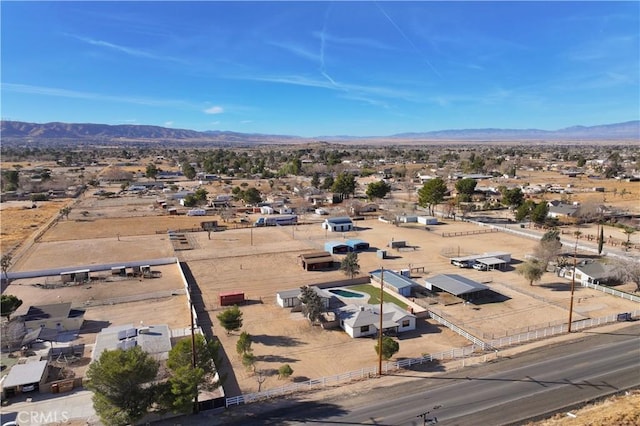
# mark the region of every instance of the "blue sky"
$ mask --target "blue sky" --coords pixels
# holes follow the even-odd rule
[[[552,130],[575,125],[595,125],[639,119],[640,113],[640,2],[631,2],[204,2],[1,2],[2,36],[1,113],[3,119],[44,123],[53,121],[116,124],[143,124],[199,130],[214,130],[306,136],[354,135],[360,136],[470,128],[535,128]]]

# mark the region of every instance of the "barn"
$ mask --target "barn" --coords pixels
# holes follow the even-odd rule
[[[466,300],[470,300],[479,298],[485,295],[491,291],[488,287],[480,283],[457,274],[441,274],[425,279],[425,287],[429,290],[434,292],[443,291]]]
[[[354,227],[351,217],[334,217],[330,218],[326,218],[322,224],[322,228],[329,231],[334,232],[344,232],[353,231]]]
[[[351,251],[351,247],[345,243],[344,243],[337,241],[329,241],[324,244],[325,251],[330,253],[331,254],[345,254],[350,252]]]
[[[359,239],[350,239],[344,242],[350,247],[350,251],[363,251],[369,249],[370,245],[369,243],[363,240]]]
[[[299,255],[301,264],[304,269],[308,271],[325,269],[329,269],[333,267],[333,258],[331,252],[325,251],[320,252],[304,253]]]

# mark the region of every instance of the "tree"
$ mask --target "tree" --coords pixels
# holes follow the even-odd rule
[[[631,235],[635,233],[636,231],[637,230],[633,227],[629,226],[625,226],[623,229],[623,233],[627,235],[627,241],[625,242],[625,246],[627,250],[630,248],[631,244],[630,239]]]
[[[305,316],[313,323],[321,319],[324,308],[322,300],[318,294],[309,286],[301,286],[301,292],[299,297],[302,304],[302,311]]]
[[[463,202],[467,202],[471,201],[471,198],[475,190],[477,183],[476,179],[469,178],[465,178],[456,182],[455,187],[458,194],[459,199]]]
[[[600,230],[598,238],[598,255],[600,255],[601,254],[603,250],[604,240],[604,228],[603,224],[600,224]]]
[[[5,280],[9,278],[8,277],[7,273],[12,263],[12,256],[9,254],[3,254],[0,260],[0,268],[4,276]]]
[[[360,266],[358,262],[358,255],[354,252],[349,252],[342,261],[340,266],[340,270],[351,279],[358,275],[360,271]]]
[[[16,191],[19,187],[19,170],[2,170],[3,191]]]
[[[518,222],[522,221],[530,217],[532,212],[536,205],[532,200],[527,200],[519,206],[516,211],[515,218]]]
[[[226,330],[227,334],[229,334],[233,331],[236,331],[242,328],[242,313],[237,305],[227,309],[216,316],[220,322],[222,327]]]
[[[534,250],[534,254],[541,263],[545,271],[550,261],[558,256],[562,250],[562,244],[560,240],[559,230],[550,230],[545,233]]]
[[[537,224],[541,225],[545,223],[549,210],[547,203],[543,201],[536,205],[532,211],[530,215],[532,221]]]
[[[390,359],[393,355],[399,351],[399,343],[392,338],[388,336],[384,336],[381,343],[382,349],[382,358],[386,360]],[[377,343],[374,348],[377,354],[380,355],[380,349]]]
[[[166,366],[171,370],[171,376],[162,390],[159,404],[164,408],[181,413],[190,413],[194,408],[193,404],[197,397],[199,388],[210,390],[218,386],[218,382],[215,380],[216,368],[216,363],[219,359],[218,351],[220,346],[218,341],[208,341],[201,335],[195,335],[192,343],[191,337],[182,339],[170,350]],[[194,369],[192,347],[195,347],[196,359],[196,364]]]
[[[334,183],[334,178],[331,176],[327,176],[323,181],[323,183],[321,189],[327,190],[331,189]]]
[[[236,344],[236,349],[238,354],[241,355],[252,351],[251,346],[252,342],[251,339],[251,335],[248,333],[243,331],[240,335],[238,340]]]
[[[636,292],[640,292],[640,262],[635,259],[625,258],[618,258],[616,261],[616,265],[614,269],[616,277],[624,282],[633,282],[636,286]]]
[[[60,208],[59,214],[64,217],[68,220],[68,217],[72,209],[70,209],[72,208],[67,206],[61,209]]]
[[[156,180],[158,175],[159,171],[155,164],[151,163],[149,164],[148,164],[146,168],[145,175],[147,178]]]
[[[256,359],[255,355],[251,352],[247,352],[242,355],[242,363],[247,369],[251,369],[255,371],[255,367]]]
[[[8,317],[7,318],[10,322],[10,316],[22,305],[23,301],[14,295],[2,294],[0,297],[0,315]]]
[[[355,178],[352,174],[348,173],[340,173],[336,178],[331,188],[333,192],[339,194],[341,199],[347,198],[351,195],[355,193],[356,183]]]
[[[315,188],[319,188],[320,184],[319,172],[314,172],[311,179],[310,184],[311,186]]]
[[[521,206],[524,201],[524,195],[520,188],[505,189],[506,188],[501,192],[502,196],[502,204],[507,205],[505,206],[513,207],[517,208]]]
[[[104,351],[98,360],[89,365],[87,373],[88,382],[87,387],[94,392],[92,400],[97,414],[105,424],[114,425],[123,425],[134,424],[144,416],[151,405],[156,389],[150,384],[156,377],[159,367],[158,362],[138,346],[125,350],[120,349]]]
[[[196,177],[196,172],[194,168],[190,163],[186,162],[185,161],[182,165],[182,171],[184,175],[187,179],[192,180]]]
[[[369,200],[380,199],[384,198],[391,190],[391,185],[382,180],[381,181],[369,183],[366,190],[366,194]]]
[[[535,281],[539,281],[542,277],[545,270],[541,262],[537,260],[531,260],[522,264],[517,268],[517,272],[530,282],[528,283],[532,286]]]
[[[243,194],[242,199],[248,204],[257,204],[261,202],[262,198],[260,192],[256,188],[252,187],[253,188],[248,188]]]
[[[293,370],[290,366],[289,364],[283,364],[278,370],[278,378],[285,378],[285,379],[289,377],[293,374]]]
[[[436,177],[436,178],[428,180],[418,192],[418,202],[419,206],[429,209],[430,214],[433,214],[433,208],[443,201],[447,190],[446,184],[442,178]]]

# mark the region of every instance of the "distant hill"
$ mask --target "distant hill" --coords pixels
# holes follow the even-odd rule
[[[478,129],[445,130],[415,133],[404,133],[387,136],[356,137],[350,136],[327,136],[308,138],[286,135],[253,134],[214,130],[202,132],[185,129],[177,129],[145,125],[121,125],[61,123],[57,122],[40,124],[14,121],[1,121],[1,135],[3,139],[20,140],[90,140],[113,141],[123,140],[134,141],[190,142],[232,144],[305,143],[318,140],[324,140],[336,142],[359,141],[393,140],[398,143],[420,140],[488,141],[513,140],[535,140],[539,141],[576,140],[640,140],[640,120],[595,126],[575,126],[553,131],[534,129],[500,129],[496,128]]]
[[[587,140],[640,140],[640,120],[628,122],[593,126],[574,126],[558,130],[551,131],[535,129],[498,129],[494,128],[478,129],[446,130],[418,133],[403,133],[394,135],[395,138],[414,139],[428,139],[483,140],[503,140],[507,139],[518,140],[559,140],[563,139],[572,140],[582,139]]]

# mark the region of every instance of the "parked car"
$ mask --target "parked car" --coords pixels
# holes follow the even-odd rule
[[[22,392],[30,392],[35,391],[35,385],[33,384],[29,385],[22,386]]]
[[[452,263],[455,266],[457,266],[461,268],[469,268],[470,266],[468,262],[454,260]]]
[[[472,265],[473,269],[481,271],[485,271],[489,269],[488,268],[486,264],[480,263],[476,263]]]

